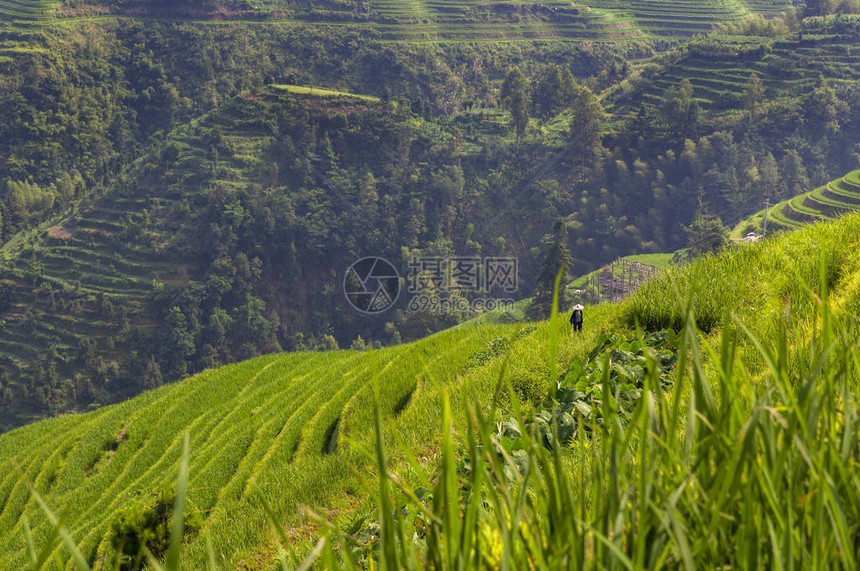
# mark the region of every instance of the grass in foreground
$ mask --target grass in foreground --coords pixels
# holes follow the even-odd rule
[[[665,568],[856,568],[860,496],[858,422],[856,328],[834,323],[826,299],[821,304],[813,339],[795,370],[785,365],[794,358],[786,344],[761,345],[751,336],[767,366],[760,378],[751,378],[739,356],[738,338],[749,334],[741,326],[724,328],[719,351],[702,352],[691,313],[684,332],[674,393],[663,392],[655,374],[650,375],[634,413],[625,423],[618,418],[612,393],[604,389],[602,429],[566,448],[556,437],[548,447],[528,425],[511,392],[525,455],[508,455],[488,414],[473,408],[465,445],[453,442],[450,408],[446,407],[442,422],[443,446],[439,468],[423,469],[413,457],[409,479],[389,471],[380,426],[377,450],[379,541],[356,546],[355,538],[332,526],[314,555],[325,568],[358,568],[364,559],[377,559],[381,569],[424,568],[494,569]],[[684,399],[683,386],[691,381],[693,394]]]
[[[493,424],[499,410],[469,409],[470,428],[455,439],[450,406],[445,405],[441,428],[443,439],[440,463],[425,466],[410,456],[407,469],[394,471],[387,460],[381,424],[377,423],[376,486],[378,538],[371,539],[330,526],[312,557],[325,568],[360,568],[372,559],[383,569],[419,568],[498,569],[790,568],[855,569],[860,541],[860,402],[856,314],[837,311],[846,302],[856,306],[858,274],[854,255],[850,273],[833,279],[833,269],[846,267],[833,259],[824,247],[818,260],[804,268],[817,270],[818,280],[795,282],[807,294],[810,311],[801,337],[790,344],[782,328],[770,337],[760,337],[738,316],[722,321],[720,334],[701,339],[695,319],[695,303],[686,303],[673,388],[665,391],[655,353],[650,355],[644,368],[644,386],[631,416],[619,415],[620,386],[610,384],[610,365],[616,354],[604,354],[600,423],[585,431],[596,410],[579,416],[580,436],[563,445],[558,417],[552,423],[552,439],[545,439],[510,389],[509,396],[521,453],[510,453],[504,430]],[[844,286],[838,296],[829,295],[832,283]],[[637,314],[635,301],[627,311]]]
[[[203,375],[92,414],[45,421],[0,437],[2,457],[17,460],[25,475],[9,470],[0,481],[3,567],[23,568],[30,560],[27,544],[72,568],[74,556],[27,487],[27,481],[62,518],[63,528],[90,565],[112,569],[110,521],[142,495],[175,481],[183,455],[182,433],[189,432],[187,511],[204,515],[202,527],[185,536],[178,564],[183,568],[254,566],[305,561],[326,569],[373,563],[382,568],[563,568],[752,567],[855,568],[860,534],[860,440],[858,433],[857,315],[860,309],[860,218],[856,215],[664,272],[623,305],[589,308],[586,333],[573,337],[558,320],[526,331],[517,326],[469,328],[447,332],[414,344],[386,350],[266,357]],[[636,344],[605,348],[599,336],[603,330],[637,336],[637,324],[652,329],[669,326],[679,332],[671,384],[664,383],[649,352],[635,362],[618,357]],[[593,390],[591,405],[571,413],[577,427],[574,438],[546,437],[540,426],[555,430],[572,426],[565,417],[540,424],[545,412],[556,410],[559,374],[601,344],[587,366],[564,374],[561,388]],[[330,390],[322,383],[355,358],[358,368]]]

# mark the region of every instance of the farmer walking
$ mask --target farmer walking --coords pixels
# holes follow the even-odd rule
[[[578,304],[573,307],[573,311],[569,322],[573,325],[573,331],[582,332],[583,316],[582,310],[585,308],[580,304]]]

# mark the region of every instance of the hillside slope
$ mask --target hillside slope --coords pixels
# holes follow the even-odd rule
[[[694,96],[704,110],[713,116],[725,114],[738,116],[744,105],[744,92],[751,74],[756,74],[763,84],[765,101],[760,112],[765,115],[770,108],[784,115],[792,113],[790,100],[826,85],[849,89],[860,77],[860,62],[854,53],[860,41],[858,27],[846,21],[837,26],[819,26],[811,19],[804,22],[804,33],[799,36],[792,34],[778,38],[712,35],[694,39],[663,65],[647,66],[632,88],[620,101],[617,111],[623,112],[628,101],[636,103],[629,112],[639,111],[641,101],[659,104],[667,91],[678,86],[681,81],[688,80],[692,85]],[[778,121],[763,118],[767,129],[779,129]]]
[[[56,16],[56,11],[60,4],[58,0],[0,0],[0,27],[5,25],[20,26],[25,26],[33,24],[44,23],[52,20]]]
[[[9,52],[0,58],[17,90],[0,104],[4,237],[0,273],[0,407],[5,429],[37,417],[109,403],[196,371],[271,351],[321,347],[328,334],[345,348],[358,338],[373,339],[385,324],[361,320],[342,303],[337,274],[362,255],[383,255],[405,266],[412,254],[517,256],[524,295],[532,293],[540,252],[537,245],[558,217],[565,217],[578,274],[630,252],[670,251],[681,247],[700,194],[723,220],[735,220],[759,207],[761,197],[796,194],[856,166],[860,101],[855,57],[859,31],[839,20],[800,40],[703,38],[683,47],[628,80],[633,88],[609,110],[611,115],[576,152],[562,152],[582,117],[571,102],[553,105],[554,74],[567,67],[586,76],[573,79],[578,92],[595,106],[612,103],[641,52],[632,43],[580,45],[542,43],[501,50],[485,45],[390,47],[372,34],[331,29],[319,36],[286,26],[133,23],[123,20],[87,26],[103,34],[61,33],[60,27],[20,36],[36,43],[24,58]],[[732,93],[722,102],[708,100],[706,67],[743,65],[761,72],[765,90],[753,122],[742,101],[744,69],[731,75]],[[533,117],[521,142],[498,91],[509,68],[521,65],[531,78]],[[451,320],[413,320],[391,313],[401,339],[415,339],[452,324]],[[699,61],[688,90],[680,87],[691,59]],[[796,54],[816,53],[816,70],[806,70]],[[100,56],[91,37],[110,46]],[[128,95],[134,105],[108,105]],[[779,83],[783,71],[799,80]],[[193,57],[177,57],[182,45]]]
[[[806,224],[860,210],[860,170],[857,170],[816,189],[775,204],[768,211],[767,230],[792,230]],[[736,237],[741,237],[752,231],[763,232],[765,212],[762,211],[741,222],[733,232]]]
[[[157,141],[102,195],[84,202],[72,212],[16,237],[2,247],[0,283],[0,359],[5,365],[0,387],[18,398],[4,398],[10,420],[63,410],[62,401],[83,408],[94,402],[108,403],[207,367],[285,348],[308,348],[331,330],[345,346],[361,332],[371,340],[394,314],[367,321],[350,309],[338,289],[339,272],[364,254],[382,255],[400,263],[403,244],[418,253],[435,239],[428,230],[444,225],[450,242],[465,243],[469,232],[493,211],[491,204],[515,190],[508,184],[484,193],[488,153],[469,140],[450,146],[454,134],[397,104],[363,96],[273,85],[236,98],[213,112]],[[439,328],[430,320],[410,327],[399,318],[404,337],[416,338]],[[549,210],[520,234],[536,241],[555,214]],[[528,271],[534,260],[522,259],[523,287],[529,289]],[[516,206],[531,209],[542,197],[533,195]],[[484,254],[502,254],[487,235]],[[513,156],[514,146],[506,144],[498,151],[503,160]]]
[[[0,436],[2,462],[0,528],[0,567],[19,568],[28,560],[24,526],[29,524],[38,547],[47,544],[50,526],[26,488],[27,480],[65,517],[64,522],[89,561],[98,569],[114,567],[111,525],[128,506],[151,504],[153,495],[176,478],[183,433],[191,436],[189,506],[204,518],[200,531],[188,537],[183,552],[183,569],[205,566],[207,537],[216,545],[220,567],[267,568],[275,553],[258,492],[272,505],[296,546],[308,546],[318,529],[301,515],[298,505],[306,505],[343,526],[371,510],[359,474],[367,462],[358,449],[373,446],[373,392],[377,391],[389,440],[400,442],[427,463],[435,463],[440,437],[437,429],[444,393],[450,394],[459,430],[465,429],[467,407],[484,407],[491,399],[504,368],[524,403],[539,403],[556,381],[548,377],[548,325],[530,326],[478,326],[447,331],[412,344],[363,352],[298,353],[267,356],[205,373],[96,412],[45,420]],[[686,301],[673,295],[694,295],[693,311],[703,331],[718,331],[732,306],[736,317],[767,346],[782,337],[797,364],[815,321],[815,298],[806,287],[826,275],[838,320],[849,322],[860,306],[860,214],[829,223],[810,226],[777,239],[670,270],[647,284],[626,304],[588,308],[585,333],[573,336],[563,328],[558,356],[559,371],[588,352],[602,331],[626,332],[637,322],[650,328],[681,327]],[[751,376],[764,366],[751,342],[739,346]],[[704,342],[720,344],[713,335]]]
[[[258,489],[296,527],[300,538],[311,530],[302,527],[299,505],[312,505],[318,509],[343,510],[364,502],[348,466],[361,461],[345,442],[353,437],[366,444],[371,431],[373,386],[379,386],[381,406],[402,429],[401,434],[417,448],[429,451],[442,389],[457,387],[465,402],[492,389],[493,375],[480,366],[493,339],[514,335],[515,326],[477,327],[438,335],[410,345],[365,352],[302,353],[268,356],[197,376],[118,405],[80,416],[62,417],[11,432],[0,439],[0,456],[7,465],[18,464],[52,505],[61,507],[70,530],[97,568],[114,568],[110,525],[128,505],[144,501],[172,482],[184,432],[191,434],[191,465],[190,504],[207,518],[204,534],[215,538],[229,568],[268,551],[265,518],[253,496]],[[6,546],[0,560],[3,569],[24,566],[27,555],[22,536],[24,516],[28,517],[38,543],[45,542],[49,529],[36,512],[22,477],[12,468],[0,482],[0,497],[4,498],[0,521],[0,543]],[[205,542],[202,534],[185,551],[186,568],[195,568],[204,555]],[[542,328],[515,341],[512,351],[531,351],[523,345],[546,335]]]
[[[458,2],[450,0],[379,0],[312,3],[300,0],[291,0],[286,2],[217,0],[196,3],[143,0],[109,0],[53,2],[46,0],[0,0],[0,25],[28,26],[71,19],[110,15],[133,18],[166,18],[202,21],[242,21],[302,22],[309,24],[347,24],[377,30],[384,40],[409,41],[487,41],[519,39],[610,40],[650,37],[681,37],[708,32],[714,24],[736,21],[752,13],[775,14],[791,5],[787,0],[721,0],[712,3],[694,0],[672,3],[656,0],[639,0],[630,4],[611,0],[588,0],[578,3],[557,0],[488,2],[484,1]]]

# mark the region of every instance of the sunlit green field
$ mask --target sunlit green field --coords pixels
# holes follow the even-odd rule
[[[331,526],[310,559],[324,568],[357,568],[371,560],[386,569],[525,569],[856,569],[860,539],[860,351],[857,344],[860,301],[860,217],[853,215],[838,222],[808,227],[789,236],[671,269],[650,281],[614,315],[614,336],[604,339],[559,377],[559,388],[534,408],[520,399],[516,388],[508,392],[510,407],[498,401],[490,411],[477,407],[468,412],[473,424],[462,439],[443,437],[441,459],[425,469],[414,462],[406,484],[385,453],[376,456],[381,545],[374,552],[363,538]],[[565,342],[564,327],[559,322],[545,349],[547,362],[554,363],[554,339]],[[623,331],[633,322],[652,330],[670,326],[675,332],[650,333]],[[380,430],[379,448],[405,450]],[[453,416],[446,414],[439,425],[443,435],[450,435]]]
[[[301,23],[331,26],[349,25],[377,31],[383,41],[411,42],[506,41],[619,41],[666,37],[685,37],[708,32],[714,24],[735,21],[754,13],[775,15],[790,5],[786,0],[719,0],[715,2],[696,0],[677,0],[673,3],[659,0],[637,0],[631,3],[614,0],[587,0],[581,4],[557,0],[487,2],[483,0],[460,2],[449,0],[371,0],[358,4],[334,1],[317,4],[294,1],[252,0],[247,2],[229,1],[219,3],[234,21],[244,16],[248,22]],[[70,3],[65,11],[58,11],[59,2],[51,0],[0,0],[0,25],[27,27],[48,22],[69,22],[110,17],[135,18],[139,17],[176,19],[215,24],[225,21],[222,14],[191,13],[170,3],[120,2],[110,0]]]
[[[4,24],[19,24],[28,25],[34,23],[47,21],[53,17],[53,13],[59,3],[52,0],[0,0],[0,27]]]
[[[768,228],[772,230],[786,230],[795,229],[812,222],[842,215],[860,209],[860,169],[832,181],[821,187],[775,204],[767,212]],[[764,225],[765,212],[761,211],[738,224],[733,231],[733,237],[741,238],[749,231],[762,232]]]
[[[273,89],[283,90],[288,92],[319,97],[339,97],[354,98],[369,101],[378,101],[379,98],[371,96],[350,93],[314,87],[293,85],[271,85]]]
[[[205,373],[95,412],[43,421],[0,436],[0,499],[0,569],[27,568],[33,551],[47,547],[64,566],[73,566],[71,552],[57,537],[28,487],[28,481],[58,514],[78,550],[93,568],[114,569],[111,524],[123,509],[176,482],[184,434],[189,436],[188,511],[203,516],[200,529],[186,536],[181,551],[181,568],[204,568],[212,557],[217,568],[270,568],[280,550],[262,503],[270,505],[279,529],[301,559],[323,531],[304,506],[342,530],[362,516],[385,520],[376,510],[375,465],[362,450],[374,450],[374,403],[383,414],[383,436],[391,445],[389,468],[414,484],[420,480],[408,456],[431,473],[444,457],[442,418],[446,394],[452,409],[451,454],[469,454],[470,411],[481,411],[492,425],[513,415],[512,398],[493,401],[504,378],[526,410],[543,406],[556,387],[555,375],[589,352],[602,332],[634,334],[636,328],[681,330],[692,316],[699,326],[692,368],[680,364],[674,389],[654,397],[655,433],[635,415],[607,434],[600,450],[617,458],[608,462],[583,441],[558,451],[560,463],[572,472],[586,453],[589,465],[563,502],[578,513],[570,522],[569,546],[548,530],[547,544],[523,544],[510,561],[524,563],[540,545],[574,549],[592,566],[656,562],[672,567],[737,561],[736,556],[714,547],[708,529],[727,542],[746,532],[748,561],[854,561],[844,541],[858,541],[860,488],[857,441],[850,441],[857,409],[856,336],[860,294],[860,216],[851,215],[832,223],[813,225],[783,237],[666,270],[624,303],[586,308],[586,331],[573,335],[562,318],[557,336],[548,324],[477,325],[444,332],[415,343],[384,349],[272,355]],[[794,396],[791,379],[809,379],[823,342],[848,360],[839,379],[825,381],[834,406],[816,409],[840,415],[822,431],[815,421],[794,437],[782,435],[781,416],[796,422],[792,407],[809,414],[809,402]],[[668,506],[647,507],[633,501],[645,485],[654,502],[675,502],[684,506],[660,527]],[[766,478],[753,488],[721,477],[730,458],[748,478]],[[486,538],[522,537],[518,527],[497,531],[488,517],[479,527]],[[757,424],[748,448],[734,446],[745,435],[743,418],[750,414]],[[563,516],[537,500],[521,507],[555,518]],[[734,357],[727,359],[720,338],[730,330],[735,336]],[[552,479],[526,480],[540,500]],[[818,444],[805,469],[797,465],[813,441]],[[698,446],[715,452],[690,466]],[[745,528],[725,522],[746,517],[738,506],[751,511]],[[832,487],[820,502],[815,496],[829,477]],[[785,553],[778,550],[792,529],[797,531]],[[772,349],[778,374],[770,375],[768,351]],[[646,542],[648,529],[662,538],[658,545]],[[641,512],[621,510],[626,501]],[[777,460],[791,470],[775,470]],[[728,362],[735,376],[725,377]]]
[[[182,557],[190,569],[205,556],[205,536],[213,538],[226,568],[266,550],[269,542],[264,516],[252,493],[258,489],[296,530],[298,540],[305,540],[309,530],[302,528],[300,504],[333,511],[347,510],[365,501],[349,467],[357,461],[347,442],[351,439],[367,442],[371,434],[374,386],[378,387],[381,405],[391,424],[416,449],[432,455],[441,389],[456,388],[462,403],[485,400],[496,374],[469,362],[497,336],[510,335],[520,326],[481,326],[443,333],[414,344],[364,352],[300,353],[269,356],[201,374],[180,383],[163,387],[128,402],[83,415],[67,416],[33,424],[0,437],[0,455],[4,466],[0,495],[4,499],[0,520],[0,568],[23,568],[28,560],[24,526],[29,522],[36,546],[45,543],[51,527],[30,496],[25,481],[33,482],[48,503],[64,515],[66,526],[94,567],[112,568],[113,556],[109,527],[113,517],[131,502],[143,501],[176,478],[183,434],[190,434],[190,505],[205,514],[205,526],[187,545]],[[539,349],[545,326],[519,340],[512,349],[527,372],[542,367]],[[593,337],[593,332],[564,344],[569,352],[579,349]]]

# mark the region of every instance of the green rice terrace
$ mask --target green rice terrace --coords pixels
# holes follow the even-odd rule
[[[365,2],[328,2],[318,5],[296,2],[281,3],[262,0],[251,2],[223,1],[206,8],[138,1],[51,2],[47,0],[0,0],[0,22],[12,25],[30,25],[53,20],[113,16],[182,19],[211,22],[240,20],[364,26],[379,30],[381,40],[404,41],[461,41],[531,39],[619,40],[628,38],[689,36],[708,32],[714,24],[737,21],[752,13],[777,14],[791,4],[784,0],[720,0],[713,2],[698,0],[637,0],[631,3],[612,0],[590,0],[580,3],[556,0],[491,2],[484,0],[461,2],[450,0],[369,0]]]
[[[24,25],[24,26],[46,22],[52,19],[59,4],[57,0],[0,0],[0,30],[5,25]]]
[[[860,58],[856,57],[860,36],[829,34],[807,35],[802,39],[783,39],[779,40],[745,37],[706,37],[695,40],[685,48],[683,56],[663,66],[647,67],[628,96],[621,100],[619,110],[629,101],[659,103],[667,90],[678,85],[685,78],[692,83],[694,96],[703,109],[711,113],[737,113],[744,103],[743,94],[751,74],[755,73],[764,84],[766,101],[774,104],[811,91],[825,82],[849,84],[860,80]]]
[[[750,14],[753,8],[749,7],[739,0],[719,0],[712,2],[702,2],[698,0],[634,0],[630,1],[608,0],[589,0],[585,3],[594,8],[608,11],[621,20],[631,22],[645,33],[669,36],[702,34],[708,32],[716,24],[737,21]],[[785,2],[759,2],[755,7],[768,13],[782,9],[790,5]]]
[[[253,177],[261,163],[261,147],[272,140],[271,130],[239,101],[201,119],[192,133],[178,136],[170,148],[176,155],[168,171],[155,175],[147,157],[140,159],[129,171],[130,185],[113,185],[109,191],[77,207],[75,211],[14,237],[0,249],[0,286],[4,300],[0,322],[0,359],[7,371],[29,366],[46,355],[59,355],[69,368],[87,351],[90,359],[119,360],[134,346],[137,332],[153,332],[163,325],[152,312],[152,302],[166,286],[180,285],[195,273],[193,254],[177,252],[170,247],[176,235],[194,221],[189,209],[207,204],[207,191],[194,185],[201,164],[211,164],[207,131],[216,125],[221,131],[223,146],[230,151],[220,155],[212,183],[229,188],[259,184]],[[304,100],[310,97],[335,104],[349,100],[351,105],[372,103],[374,98],[297,86],[270,87],[269,96],[274,102],[293,97]],[[180,180],[185,191],[178,191]]]
[[[80,335],[93,339],[114,333],[122,326],[150,327],[144,315],[145,300],[153,292],[153,279],[173,280],[177,270],[174,261],[158,256],[158,242],[164,235],[152,233],[151,242],[133,246],[121,237],[128,228],[127,220],[148,208],[152,211],[170,208],[173,203],[170,199],[145,200],[108,195],[97,200],[74,218],[62,220],[56,225],[30,232],[26,238],[18,237],[5,247],[6,266],[4,286],[10,295],[10,301],[3,315],[0,354],[7,362],[24,364],[51,349],[59,352],[77,350]],[[32,288],[35,275],[44,282],[37,291]],[[122,316],[111,309],[114,305],[125,307]],[[59,303],[67,312],[58,311],[58,298],[63,298]]]
[[[590,569],[628,562],[631,568],[796,564],[812,560],[823,566],[853,567],[860,500],[857,380],[856,316],[860,301],[860,215],[851,215],[831,223],[812,225],[773,240],[665,270],[624,303],[586,308],[586,330],[576,336],[558,322],[456,328],[410,344],[372,350],[276,354],[206,372],[97,411],[48,419],[0,436],[0,545],[0,568],[18,570],[41,560],[62,568],[116,569],[117,551],[142,538],[145,521],[168,521],[174,494],[184,502],[185,535],[177,569],[269,569],[280,557],[295,564],[312,551],[326,569],[364,558],[384,559],[383,568],[418,567],[418,542],[395,539],[418,524],[386,510],[396,500],[405,513],[424,514],[431,549],[459,528],[476,543],[449,543],[439,558],[479,552],[478,567],[545,557],[571,557]],[[145,540],[157,559],[168,542],[164,524]],[[499,495],[531,485],[534,501],[506,504]],[[485,480],[472,469],[487,461],[511,480]],[[523,527],[498,527],[498,515],[524,517]],[[549,439],[529,445],[530,421]],[[484,490],[486,502],[470,502],[469,485]],[[422,485],[433,486],[435,501],[422,505]],[[553,502],[545,495],[558,484],[565,492]],[[467,440],[476,425],[483,450]],[[650,331],[672,330],[639,338],[636,324]],[[497,445],[509,451],[498,458],[487,452]],[[392,489],[412,490],[410,495],[389,497]],[[379,431],[374,429],[376,409],[382,413]],[[187,460],[187,477],[176,477]],[[467,511],[459,524],[459,501]],[[386,475],[375,482],[379,465]]]
[[[505,39],[519,37],[539,39],[562,38],[591,39],[619,39],[631,34],[640,35],[637,31],[615,22],[609,14],[576,7],[570,2],[545,1],[532,3],[510,2],[458,2],[447,0],[407,2],[400,0],[374,0],[368,3],[368,19],[383,27],[382,39],[413,40],[456,40]]]
[[[792,230],[807,224],[843,215],[860,210],[860,170],[854,171],[819,188],[783,201],[771,207],[768,212],[768,230]],[[734,233],[739,237],[751,231],[761,232],[763,230],[764,210],[737,225]]]

